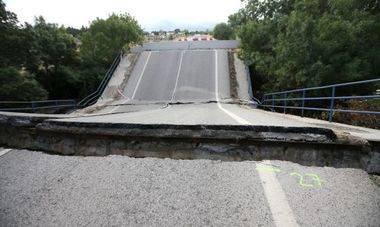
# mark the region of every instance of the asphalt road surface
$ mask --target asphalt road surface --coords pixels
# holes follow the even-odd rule
[[[160,52],[145,52],[139,59],[125,90],[125,96],[132,99],[147,101],[164,101],[171,100],[172,92],[174,89],[179,66],[179,63],[181,55],[181,51],[162,51]]]
[[[215,85],[218,79],[219,99],[225,99],[230,98],[230,83],[227,54],[227,50],[184,50],[180,51],[176,51],[154,51],[143,52],[140,56],[134,69],[123,92],[126,99],[126,103],[135,101],[146,102],[193,102],[191,101],[199,102],[216,101]]]
[[[86,225],[90,226],[129,225],[138,225],[181,226],[185,225],[264,226],[276,226],[276,221],[288,218],[287,223],[277,223],[278,227],[290,223],[301,226],[380,226],[380,188],[367,173],[358,169],[339,169],[324,167],[307,167],[283,161],[259,162],[226,162],[207,160],[180,160],[145,158],[139,159],[122,156],[94,157],[83,157],[61,156],[23,150],[5,150],[0,148],[0,226],[61,226]],[[277,189],[282,196],[269,196]],[[285,209],[288,216],[280,217]],[[274,207],[273,200],[278,201]]]

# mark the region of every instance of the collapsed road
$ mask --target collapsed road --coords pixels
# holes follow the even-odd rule
[[[61,225],[67,223],[74,225],[261,225],[269,226],[346,225],[376,226],[380,224],[380,191],[376,174],[380,173],[380,132],[376,130],[269,112],[258,109],[252,98],[251,83],[246,67],[237,56],[238,41],[213,41],[209,42],[170,42],[152,43],[133,48],[130,53],[124,55],[99,100],[93,105],[66,115],[27,114],[19,113],[0,113],[0,145],[9,148],[0,150],[1,191],[0,208],[0,220],[7,225]],[[29,150],[44,151],[49,154],[34,152]]]
[[[137,157],[204,158],[217,157],[224,160],[251,160],[274,159],[287,160],[309,165],[362,168],[370,173],[380,173],[379,151],[380,131],[376,130],[269,112],[258,109],[251,96],[251,82],[245,65],[237,56],[238,41],[213,41],[211,42],[168,42],[152,43],[132,49],[130,53],[123,56],[112,77],[99,100],[93,105],[66,115],[35,115],[5,113],[0,116],[0,121],[4,126],[0,135],[0,142],[4,145],[30,149],[43,150],[62,154],[99,155],[122,154]],[[14,135],[10,140],[7,135]]]

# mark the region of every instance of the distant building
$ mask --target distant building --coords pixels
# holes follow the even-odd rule
[[[207,41],[214,40],[214,37],[211,35],[206,34],[208,35],[195,34],[197,35],[190,36],[186,38],[186,41]]]
[[[214,36],[207,34],[198,34],[190,36],[186,36],[185,33],[181,32],[176,33],[175,31],[152,31],[154,32],[147,33],[145,37],[146,37],[146,41],[151,42],[155,42],[169,40],[177,41],[181,42],[182,41],[205,41],[214,40]]]

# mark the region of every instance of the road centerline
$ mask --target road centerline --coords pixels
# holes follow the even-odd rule
[[[285,194],[275,174],[273,173],[263,173],[259,172],[260,181],[264,190],[264,192],[276,226],[298,226],[292,210],[291,209]],[[246,125],[252,125],[250,122],[239,116],[222,107],[222,106],[219,100],[218,74],[218,54],[217,50],[214,50],[215,54],[215,96],[218,108],[224,112],[236,121],[241,124]],[[263,164],[257,164],[257,168],[258,167]],[[268,160],[266,163],[270,163]]]
[[[179,65],[176,79],[175,86],[173,90],[172,95],[170,102],[171,103],[173,102],[174,98],[178,83],[180,75],[181,67],[182,69],[182,64],[184,53],[186,50],[182,51],[181,50],[181,55]]]

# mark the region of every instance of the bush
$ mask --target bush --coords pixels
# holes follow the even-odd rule
[[[42,87],[33,77],[26,72],[22,74],[16,69],[12,67],[5,68],[0,68],[0,100],[5,101],[23,101],[42,100],[46,99],[49,93],[44,89]]]
[[[367,127],[371,128],[380,129],[380,116],[376,115],[359,114],[353,113],[347,113],[337,112],[333,114],[334,118],[334,121],[352,125]],[[336,109],[362,110],[371,111],[380,111],[380,100],[366,100],[362,101],[358,100],[351,100],[337,105]]]

